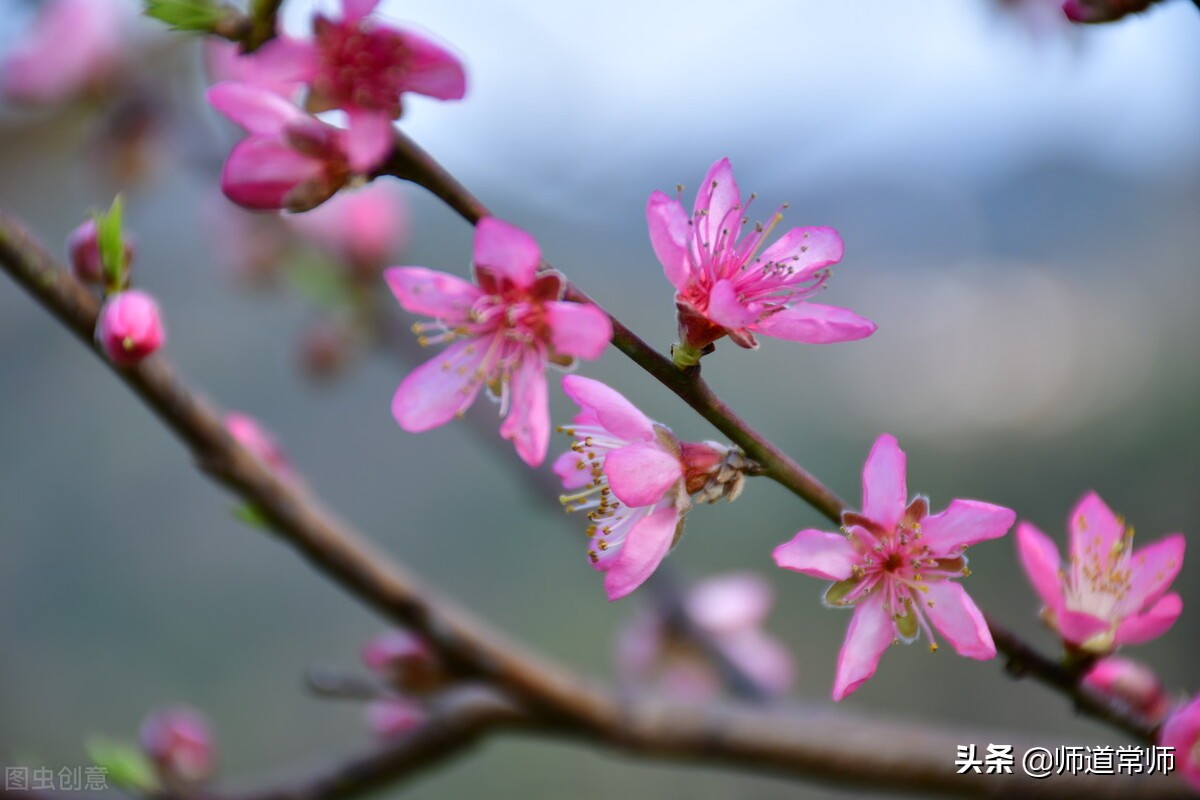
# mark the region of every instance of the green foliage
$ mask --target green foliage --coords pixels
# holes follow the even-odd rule
[[[210,0],[145,0],[145,15],[166,23],[173,29],[183,31],[212,32],[224,16],[228,13],[227,9]]]
[[[98,246],[102,260],[105,283],[110,291],[116,291],[124,287],[127,281],[127,262],[125,244],[122,234],[122,202],[119,194],[114,200],[108,212],[95,215]]]
[[[153,764],[138,748],[129,744],[104,737],[95,737],[86,743],[86,752],[95,765],[105,769],[107,778],[114,786],[134,791],[151,793],[159,790],[159,783]]]
[[[267,530],[271,530],[271,525],[269,521],[262,510],[256,506],[251,504],[247,504],[236,507],[232,512],[235,518],[251,527]]]

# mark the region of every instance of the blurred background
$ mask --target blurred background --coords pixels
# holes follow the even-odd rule
[[[461,104],[412,99],[402,125],[495,211],[536,234],[549,260],[649,341],[665,350],[675,337],[671,291],[648,244],[643,207],[649,192],[684,184],[686,203],[711,162],[729,155],[743,192],[757,191],[762,212],[789,201],[785,224],[834,225],[847,243],[824,300],[876,319],[880,331],[866,342],[818,347],[766,340],[756,353],[722,342],[703,368],[713,387],[759,429],[850,501],[858,501],[860,466],[879,432],[894,433],[910,456],[909,490],[928,494],[935,509],[960,496],[1008,505],[1064,545],[1067,511],[1091,487],[1149,540],[1198,527],[1200,284],[1200,14],[1190,2],[1172,2],[1119,24],[1082,29],[1060,24],[1052,2],[745,2],[467,3],[385,2],[384,15],[433,33],[465,59],[469,90]],[[370,740],[359,705],[310,697],[301,678],[312,663],[358,670],[358,649],[382,625],[279,543],[234,519],[232,498],[198,475],[184,450],[80,344],[8,281],[0,281],[0,761],[59,767],[86,763],[82,743],[92,733],[132,739],[146,711],[180,701],[204,711],[216,731],[224,778],[240,786],[362,749]],[[530,479],[511,452],[463,422],[415,437],[398,429],[388,410],[393,388],[414,363],[411,351],[360,350],[335,379],[312,380],[314,342],[332,319],[304,280],[256,280],[228,246],[242,224],[214,190],[221,161],[239,134],[206,107],[200,42],[144,22],[128,35],[133,78],[102,100],[0,114],[0,207],[23,218],[56,253],[87,212],[125,192],[127,228],[139,238],[134,281],[160,298],[169,332],[166,354],[213,402],[260,418],[327,503],[386,548],[511,634],[593,674],[612,675],[611,640],[644,597],[608,604],[584,556],[582,526]],[[822,582],[773,568],[770,549],[823,519],[777,485],[754,480],[738,503],[698,508],[669,563],[687,580],[739,568],[769,577],[778,603],[769,623],[798,663],[797,698],[826,703],[848,615],[821,607]],[[833,790],[766,778],[635,762],[571,745],[503,738],[399,790],[415,798],[465,797],[827,797]],[[852,711],[1098,745],[1124,742],[1114,731],[1074,718],[1067,701],[1000,668],[917,647],[889,649],[875,678],[842,704]],[[972,548],[968,589],[981,606],[1047,650],[1053,649],[1009,537]],[[465,273],[471,229],[415,187],[405,187],[411,235],[392,261]],[[1169,635],[1127,653],[1154,666],[1173,693],[1195,692],[1200,556],[1191,554],[1177,583],[1186,611]],[[707,424],[617,353],[586,367],[685,438],[716,438]],[[22,37],[37,3],[0,0],[0,53]],[[312,3],[288,1],[286,26],[304,34]],[[250,271],[314,255],[268,248]],[[480,401],[471,414],[494,431],[494,407]],[[557,420],[574,412],[558,392],[551,394]],[[379,306],[402,327],[410,322],[391,302]]]

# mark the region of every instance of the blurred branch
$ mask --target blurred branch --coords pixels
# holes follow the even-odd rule
[[[244,52],[252,52],[276,36],[277,17],[284,0],[252,0],[249,11],[243,13],[230,6],[213,31],[215,35],[240,44]]]
[[[642,757],[713,764],[889,790],[979,796],[1168,798],[1188,796],[1181,782],[1105,776],[1057,777],[1052,781],[1035,781],[1020,774],[979,776],[954,772],[955,745],[966,742],[1017,742],[994,734],[949,732],[914,724],[889,724],[825,712],[771,713],[744,706],[693,706],[608,692],[523,650],[425,586],[324,511],[297,481],[283,482],[228,435],[218,415],[189,391],[163,357],[157,356],[128,369],[105,362],[191,450],[202,469],[261,511],[276,532],[319,570],[369,606],[426,637],[458,676],[490,684],[486,702],[472,695],[467,710],[445,711],[432,724],[392,747],[311,778],[296,787],[248,796],[251,800],[344,797],[365,792],[458,753],[491,728],[506,725],[553,737],[568,736]],[[16,221],[0,212],[0,266],[95,353],[93,334],[99,308],[98,299],[61,267]]]
[[[662,356],[609,313],[614,332],[612,344],[689,405],[764,468],[762,473],[800,497],[837,526],[847,506],[840,498],[736,414],[701,378],[699,365],[685,370],[677,369],[669,358]],[[1009,672],[1015,676],[1030,675],[1070,696],[1080,712],[1099,719],[1148,742],[1153,742],[1155,727],[1144,719],[1120,709],[1082,688],[1079,673],[1066,674],[1061,666],[989,619],[997,649],[1006,656]],[[397,131],[394,153],[379,172],[412,181],[432,192],[472,225],[491,214],[484,204],[407,135]],[[566,297],[576,301],[597,304],[570,282]]]

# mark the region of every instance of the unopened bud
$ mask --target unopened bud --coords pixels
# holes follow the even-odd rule
[[[165,333],[157,303],[149,294],[136,290],[128,290],[110,296],[101,308],[95,335],[97,341],[112,362],[125,366],[136,364],[159,349],[165,341]]]
[[[442,671],[437,658],[427,643],[410,633],[397,630],[386,632],[377,636],[365,645],[362,652],[362,659],[365,665],[394,687],[408,692],[425,693],[437,688],[442,681]]]
[[[731,501],[737,499],[744,487],[745,476],[748,471],[756,466],[754,462],[744,456],[739,449],[727,447],[715,442],[684,442],[681,449],[681,461],[683,465],[687,492],[698,502],[709,503],[725,498]]]
[[[166,784],[178,783],[193,784],[202,782],[211,776],[215,759],[212,739],[206,722],[199,713],[189,708],[179,707],[156,712],[145,719],[140,730],[140,742],[145,753],[156,766]]]
[[[1171,704],[1158,677],[1147,665],[1121,657],[1109,657],[1097,662],[1084,678],[1085,685],[1103,694],[1119,700],[1133,710],[1155,721],[1165,716]]]
[[[423,708],[412,701],[396,698],[387,698],[370,702],[366,708],[367,724],[374,734],[382,738],[391,738],[408,733],[422,726],[428,717]]]
[[[104,268],[99,245],[97,228],[94,219],[88,219],[74,230],[68,237],[67,244],[70,261],[75,275],[83,282],[96,284],[102,283],[104,276]],[[124,241],[125,259],[126,264],[131,263],[134,253],[132,245],[128,240]]]

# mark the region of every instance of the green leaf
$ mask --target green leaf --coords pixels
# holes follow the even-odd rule
[[[125,245],[122,234],[122,202],[119,194],[114,200],[108,212],[97,215],[95,220],[97,229],[98,245],[101,257],[106,285],[112,292],[124,287],[126,274],[126,260]]]
[[[266,530],[271,530],[271,523],[260,508],[251,504],[245,504],[234,509],[233,514],[236,519],[250,526]]]
[[[146,0],[145,15],[166,23],[173,29],[183,31],[212,32],[228,11],[211,0]]]
[[[129,744],[104,737],[94,737],[86,743],[85,748],[88,756],[95,765],[106,770],[106,777],[115,786],[143,792],[156,792],[161,788],[152,762],[137,748]]]

